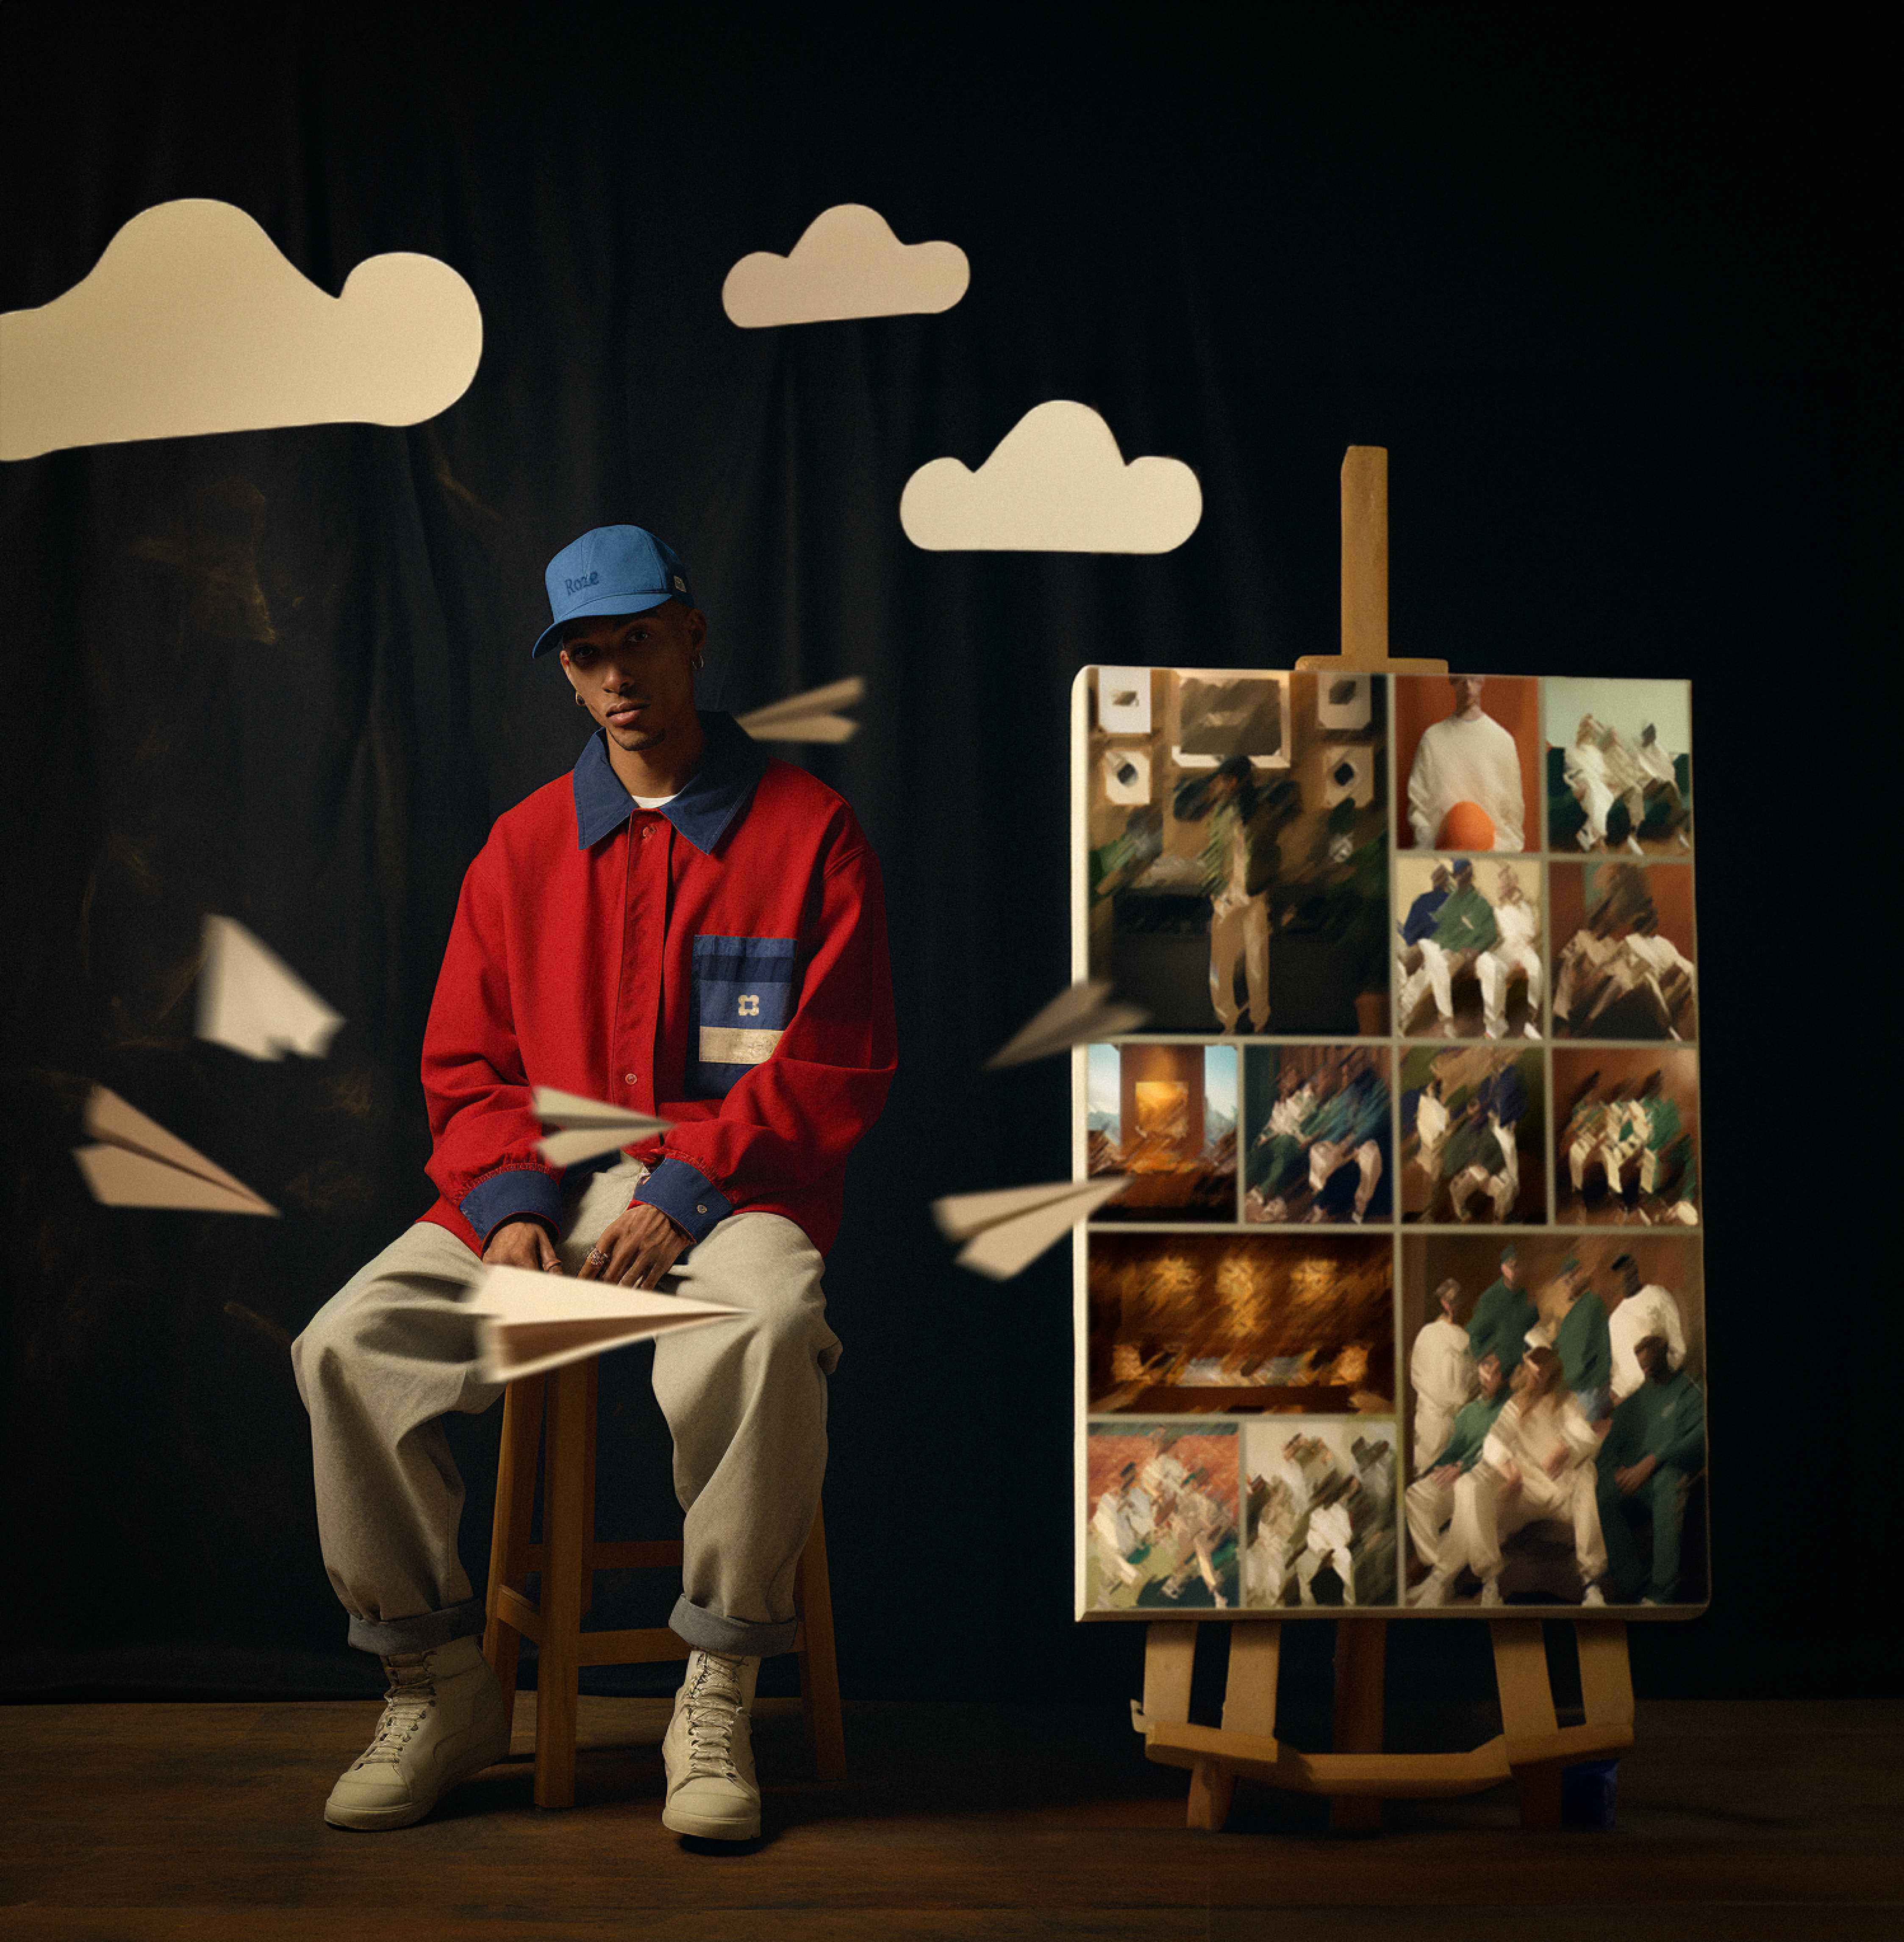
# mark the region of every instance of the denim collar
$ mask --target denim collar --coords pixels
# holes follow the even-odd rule
[[[727,713],[701,710],[699,716],[707,745],[701,764],[681,791],[658,811],[702,853],[711,855],[734,819],[744,810],[769,758]],[[636,805],[609,764],[604,731],[599,730],[589,740],[572,772],[578,848],[587,849],[626,822]]]

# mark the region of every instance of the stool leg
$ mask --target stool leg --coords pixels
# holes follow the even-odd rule
[[[573,1805],[575,1787],[576,1713],[584,1521],[590,1515],[582,1499],[586,1469],[587,1365],[572,1364],[553,1373],[550,1382],[547,1450],[544,1471],[543,1539],[536,1748],[534,1799],[541,1808],[561,1808]]]
[[[842,1702],[838,1679],[823,1509],[817,1506],[813,1527],[796,1573],[796,1607],[802,1621],[799,1660],[803,1721],[816,1776],[823,1781],[843,1781],[846,1776]]]
[[[513,1723],[521,1635],[500,1616],[498,1592],[503,1585],[525,1591],[537,1461],[542,1430],[544,1379],[538,1375],[513,1382],[505,1392],[486,1597],[487,1619],[483,1650],[503,1691],[506,1715]]]

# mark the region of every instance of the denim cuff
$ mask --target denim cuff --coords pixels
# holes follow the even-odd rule
[[[633,1199],[655,1206],[698,1242],[732,1212],[732,1203],[694,1167],[676,1156],[665,1155],[634,1196]]]
[[[419,1653],[438,1647],[462,1637],[480,1635],[486,1628],[486,1606],[482,1598],[474,1598],[450,1608],[382,1622],[354,1616],[350,1621],[347,1642],[354,1648],[384,1656]]]
[[[670,1628],[691,1646],[700,1650],[763,1658],[793,1650],[799,1623],[797,1618],[780,1622],[749,1622],[725,1617],[696,1607],[683,1594],[678,1600],[669,1620]]]
[[[464,1196],[458,1210],[485,1245],[493,1231],[505,1221],[521,1216],[535,1217],[559,1236],[562,1228],[562,1193],[560,1178],[553,1173],[532,1169],[510,1169],[486,1175]]]

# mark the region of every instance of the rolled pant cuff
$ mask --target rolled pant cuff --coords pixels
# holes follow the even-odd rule
[[[486,1607],[482,1599],[473,1598],[455,1607],[391,1621],[378,1622],[353,1616],[348,1626],[348,1640],[351,1647],[385,1656],[412,1654],[432,1649],[462,1637],[481,1634],[486,1626]]]
[[[778,1622],[761,1622],[739,1620],[710,1613],[691,1604],[685,1594],[679,1598],[670,1617],[670,1628],[691,1646],[701,1650],[752,1657],[765,1657],[792,1651],[796,1645],[798,1619]]]

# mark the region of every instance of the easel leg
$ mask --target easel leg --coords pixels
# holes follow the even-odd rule
[[[1338,1621],[1335,1650],[1334,1747],[1336,1753],[1378,1754],[1382,1751],[1386,1621],[1356,1617]],[[1383,1803],[1378,1797],[1338,1796],[1331,1800],[1331,1827],[1336,1833],[1379,1833],[1382,1823]]]
[[[1519,1792],[1522,1827],[1530,1830],[1551,1830],[1560,1825],[1562,1760],[1516,1763],[1511,1752],[1515,1741],[1550,1738],[1558,1730],[1541,1626],[1538,1620],[1493,1620],[1490,1624],[1504,1730],[1510,1747],[1510,1764]],[[1583,1688],[1587,1683],[1586,1653],[1583,1652]]]
[[[1592,1725],[1611,1725],[1631,1727],[1635,1715],[1625,1622],[1616,1619],[1574,1622],[1585,1723]]]

